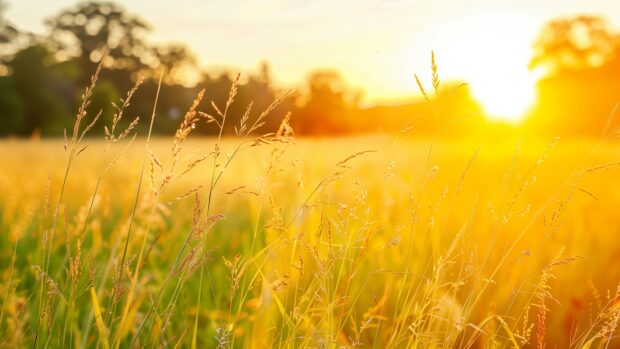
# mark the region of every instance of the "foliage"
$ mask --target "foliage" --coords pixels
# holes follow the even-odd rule
[[[316,134],[335,133],[340,134],[345,133],[350,125],[356,124],[351,118],[352,111],[358,108],[359,99],[359,95],[353,94],[347,90],[344,80],[337,71],[315,71],[308,76],[307,82],[308,90],[299,112],[299,120],[294,123],[296,129],[303,133]]]
[[[601,65],[614,56],[617,49],[617,35],[612,34],[607,22],[601,17],[581,15],[567,18],[561,18],[548,22],[543,28],[538,39],[535,44],[535,52],[530,64],[532,68],[542,67],[550,73],[561,73],[562,71],[580,69]]]
[[[78,4],[75,8],[64,10],[55,17],[50,19],[46,23],[50,30],[50,39],[53,46],[57,48],[57,55],[64,58],[76,57],[83,69],[92,70],[92,66],[105,57],[104,63],[106,67],[116,69],[140,70],[144,66],[143,57],[148,50],[144,37],[149,27],[142,19],[128,13],[120,6],[111,2],[86,2]]]
[[[91,109],[102,108],[104,118],[110,118],[111,106],[102,101],[111,99],[130,89],[139,78],[145,80],[143,85],[130,109],[140,116],[151,114],[151,102],[156,90],[159,77],[163,73],[162,99],[156,109],[162,120],[155,125],[154,134],[173,133],[181,113],[180,105],[190,104],[198,91],[205,87],[214,103],[223,103],[228,97],[228,88],[236,75],[224,70],[204,72],[198,65],[197,60],[190,49],[179,43],[150,43],[148,36],[151,27],[145,20],[114,2],[81,2],[62,11],[45,22],[49,32],[41,37],[18,32],[20,40],[14,39],[11,43],[12,49],[2,50],[6,81],[0,85],[6,92],[0,100],[0,110],[6,111],[5,117],[11,120],[0,126],[0,135],[27,136],[37,134],[61,136],[70,111],[78,107],[81,92],[79,87],[89,83],[90,74],[101,59],[105,69],[102,77],[105,81],[96,93],[106,94],[92,103]],[[291,110],[291,121],[301,135],[335,134],[372,132],[378,130],[398,132],[403,120],[410,118],[408,105],[389,107],[388,113],[399,117],[366,117],[374,112],[359,105],[361,93],[349,87],[337,72],[329,70],[318,70],[311,73],[305,83],[281,103],[278,111]],[[240,118],[250,100],[254,102],[254,110],[266,108],[274,97],[284,91],[274,85],[269,66],[266,62],[260,64],[256,72],[248,74],[238,84],[238,104],[231,106],[231,117]],[[439,102],[444,110],[462,111],[460,102],[449,99]],[[413,109],[426,115],[432,115],[421,103],[417,102]],[[266,130],[276,131],[280,124],[267,120]],[[224,134],[234,134],[234,121],[225,127]],[[214,127],[200,130],[201,134],[214,134],[218,131]],[[147,125],[138,125],[143,132]],[[0,23],[8,23],[0,17]],[[417,131],[428,130],[423,127]]]
[[[620,98],[616,88],[620,83],[620,42],[618,34],[613,32],[603,18],[590,16],[578,16],[567,18],[562,18],[549,22],[543,29],[537,42],[535,55],[531,62],[532,68],[541,70],[545,75],[537,82],[538,100],[531,113],[527,127],[545,134],[564,135],[582,137],[599,137],[603,134],[606,123]]]

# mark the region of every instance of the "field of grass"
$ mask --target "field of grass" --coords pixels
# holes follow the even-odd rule
[[[620,316],[620,247],[616,239],[620,229],[619,147],[612,142],[515,139],[494,140],[414,140],[404,135],[383,135],[329,139],[294,139],[285,127],[278,133],[255,142],[248,125],[235,138],[191,138],[193,127],[204,127],[205,119],[189,112],[174,139],[124,138],[116,142],[78,137],[87,120],[64,140],[5,140],[0,143],[0,347],[107,348],[127,347],[256,348],[279,347],[345,348],[562,347],[580,348],[618,346],[617,323]]]

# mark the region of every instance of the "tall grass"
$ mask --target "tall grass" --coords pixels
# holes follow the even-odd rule
[[[90,97],[99,75],[99,67],[85,93],[72,130],[64,139],[65,164],[40,162],[23,177],[24,160],[18,157],[44,152],[53,160],[55,152],[30,143],[2,144],[7,154],[0,177],[0,261],[3,265],[0,316],[1,347],[117,348],[138,347],[249,347],[377,348],[564,347],[617,346],[619,271],[605,267],[617,260],[619,251],[613,244],[620,193],[614,189],[618,164],[608,131],[598,144],[525,141],[491,145],[472,140],[453,143],[432,139],[431,146],[409,139],[409,126],[395,137],[371,137],[336,140],[297,140],[289,124],[290,115],[273,115],[286,93],[261,112],[248,105],[243,116],[233,119],[228,110],[236,100],[238,78],[222,106],[208,100],[208,91],[200,91],[186,113],[171,141],[153,140],[150,131],[157,120],[157,92],[147,134],[140,138],[135,134],[139,118],[125,120],[140,81],[115,106],[117,111],[100,142],[88,137],[99,116],[87,114]],[[433,96],[425,91],[422,81],[416,76],[421,92],[433,109],[442,90],[434,54],[431,63]],[[219,130],[216,138],[191,140],[195,129],[210,125]],[[268,117],[282,118],[281,127],[274,133],[260,132]],[[231,139],[223,134],[231,120],[240,120]]]

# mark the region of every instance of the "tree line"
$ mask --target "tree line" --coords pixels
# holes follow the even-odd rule
[[[188,47],[181,44],[155,44],[147,40],[151,27],[148,22],[113,2],[83,2],[46,20],[47,34],[37,35],[20,30],[4,16],[5,3],[0,6],[0,135],[29,136],[35,134],[54,136],[62,135],[64,128],[71,123],[72,116],[80,101],[80,95],[100,61],[103,68],[89,107],[91,113],[101,112],[101,120],[112,118],[115,105],[140,77],[144,82],[132,100],[130,112],[144,116],[150,115],[160,72],[164,71],[160,97],[157,107],[158,120],[154,132],[169,133],[175,130],[185,108],[189,106],[200,89],[205,88],[211,100],[217,104],[226,100],[231,85],[237,74],[229,71],[203,71],[198,66],[197,59]],[[282,115],[287,111],[292,112],[294,126],[303,133],[332,133],[344,132],[341,118],[358,108],[359,96],[348,88],[338,72],[322,70],[309,74],[306,85],[292,93],[279,105],[276,112]],[[254,104],[254,110],[262,110],[286,91],[273,85],[269,64],[265,62],[259,64],[257,72],[241,75],[237,99],[230,112],[231,117],[241,117],[250,101]],[[265,126],[269,129],[276,129],[280,121],[273,120]],[[211,134],[215,129],[205,129],[198,131],[204,134]],[[211,108],[206,102],[203,109]]]
[[[217,104],[225,102],[230,87],[237,74],[226,70],[206,71],[199,68],[197,59],[189,47],[176,43],[152,43],[148,36],[152,28],[148,22],[115,3],[90,1],[63,10],[45,21],[46,34],[38,35],[21,30],[4,15],[6,4],[0,1],[0,136],[60,136],[71,121],[80,101],[80,96],[100,60],[104,68],[93,95],[89,111],[96,114],[100,111],[103,120],[112,118],[115,110],[112,102],[118,102],[140,77],[145,81],[133,98],[130,112],[142,116],[150,115],[160,72],[165,71],[157,110],[158,120],[154,131],[161,134],[173,132],[184,112],[201,88],[208,90],[209,101],[202,108],[208,112],[210,100]],[[603,18],[592,16],[578,16],[550,21],[543,29],[535,45],[531,68],[545,70],[537,85],[537,101],[527,119],[527,126],[537,132],[590,136],[600,134],[609,113],[620,98],[620,37],[611,31]],[[484,110],[472,97],[467,85],[462,83],[442,84],[440,91],[427,102],[420,99],[402,105],[362,108],[360,104],[361,92],[348,86],[337,71],[322,70],[309,73],[304,85],[297,88],[280,104],[275,112],[282,115],[289,110],[292,115],[291,122],[297,133],[310,135],[370,132],[400,132],[410,129],[419,134],[441,133],[453,135],[473,132],[488,124],[483,117]],[[249,103],[254,103],[254,110],[262,110],[286,91],[274,85],[269,64],[263,61],[254,72],[242,75],[236,102],[228,114],[240,119]],[[272,119],[265,127],[276,130],[279,120]],[[200,129],[201,134],[215,133],[214,129]]]

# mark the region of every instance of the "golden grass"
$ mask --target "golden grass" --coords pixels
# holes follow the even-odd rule
[[[182,342],[193,341],[191,334],[196,325],[196,343],[213,343],[214,337],[223,345],[267,346],[314,345],[329,338],[338,345],[385,346],[419,345],[479,346],[485,343],[567,343],[584,331],[605,339],[597,325],[599,308],[587,284],[589,279],[599,289],[615,290],[618,274],[607,266],[618,258],[614,237],[620,191],[612,185],[618,173],[614,168],[588,175],[578,183],[558,181],[596,164],[612,162],[618,148],[604,145],[592,156],[590,143],[559,143],[538,166],[545,145],[527,141],[515,156],[515,140],[489,146],[467,143],[437,143],[428,161],[428,141],[409,141],[392,150],[389,135],[331,140],[299,140],[281,155],[266,147],[240,155],[215,196],[217,216],[206,221],[195,237],[207,235],[209,275],[205,270],[207,305],[199,311],[180,293],[197,295],[197,277],[190,274],[201,267],[199,243],[189,248],[175,272],[179,286],[173,314],[158,314],[159,338],[151,339],[146,330],[139,343],[169,342],[189,330]],[[6,166],[0,171],[4,236],[2,259],[10,266],[16,242],[16,274],[4,273],[3,303],[8,311],[23,302],[24,328],[31,327],[34,285],[30,276],[40,235],[41,207],[50,170],[50,197],[56,199],[61,178],[62,141],[3,141]],[[121,317],[132,320],[122,336],[133,334],[172,262],[189,227],[197,225],[195,193],[204,193],[204,188],[176,200],[202,182],[206,164],[198,164],[195,171],[176,182],[162,199],[155,218],[138,208],[136,234],[129,245],[128,256],[137,257],[148,226],[155,233],[139,279],[124,279],[125,293],[133,287],[140,304],[135,310],[125,304]],[[88,230],[92,237],[82,244],[82,267],[93,258],[94,280],[104,304],[114,299],[112,280],[102,282],[106,264],[119,255],[118,241],[123,237],[133,198],[131,191],[139,177],[140,145],[132,145],[100,184]],[[75,250],[61,247],[76,236],[96,183],[104,142],[92,141],[86,157],[74,164],[77,175],[67,185],[67,238],[55,243],[54,261],[75,260]],[[49,284],[70,295],[73,275],[78,275],[76,330],[90,344],[97,342],[96,332],[82,333],[88,309],[80,299],[87,285],[88,273],[65,273],[58,269]],[[556,270],[557,280],[544,277],[544,288],[540,283],[555,254],[564,247],[566,255],[585,257]],[[185,144],[189,154],[213,147],[214,139],[197,139]],[[364,147],[378,150],[350,160],[350,169],[338,163]],[[151,150],[160,153],[168,147],[168,140],[154,140]],[[538,323],[535,337],[528,336],[529,317]],[[222,140],[221,149],[235,148],[235,139]],[[17,319],[3,315],[3,332]],[[33,341],[23,328],[19,344]],[[103,318],[111,308],[103,304]],[[518,235],[523,237],[510,248]],[[129,345],[117,339],[118,346]]]
[[[260,127],[281,99],[261,113],[249,108],[235,129],[237,137],[191,138],[192,130],[211,122],[223,130],[237,90],[234,84],[224,106],[211,105],[209,112],[199,110],[200,101],[209,95],[201,90],[172,139],[135,138],[132,120],[124,130],[117,129],[138,85],[126,95],[102,140],[85,138],[87,115],[80,113],[69,141],[1,140],[0,198],[0,260],[2,264],[0,331],[1,347],[248,347],[396,348],[501,347],[570,347],[615,346],[620,309],[618,291],[620,271],[612,267],[620,255],[615,239],[619,223],[618,146],[604,138],[602,142],[516,139],[440,141],[407,139],[404,134],[327,139],[295,139],[287,116],[276,134],[260,135]],[[433,89],[439,89],[437,69],[433,62]]]

